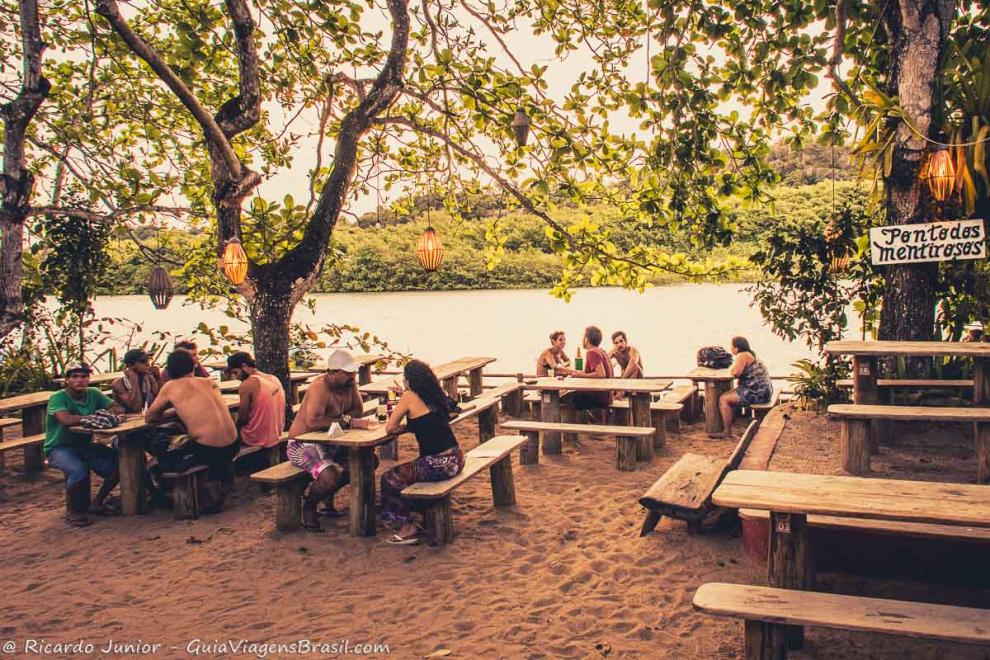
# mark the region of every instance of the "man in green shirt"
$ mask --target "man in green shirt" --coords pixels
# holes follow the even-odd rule
[[[105,498],[119,481],[117,454],[115,450],[94,441],[91,434],[72,432],[70,427],[79,425],[84,417],[102,409],[110,409],[114,412],[123,412],[119,406],[97,389],[89,387],[90,367],[81,363],[69,366],[64,373],[64,388],[51,396],[48,400],[44,449],[49,465],[64,472],[67,479],[67,498],[69,503],[68,524],[79,527],[91,524],[87,513],[99,515],[117,515],[120,511],[107,508]],[[89,473],[91,469],[105,480],[91,504]]]

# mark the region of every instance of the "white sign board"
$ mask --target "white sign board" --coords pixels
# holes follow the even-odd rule
[[[871,260],[874,266],[896,264],[986,258],[986,246],[983,220],[958,220],[944,222],[876,227],[870,230]]]

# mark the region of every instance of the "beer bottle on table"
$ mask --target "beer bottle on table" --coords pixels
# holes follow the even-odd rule
[[[574,368],[576,371],[583,372],[583,359],[581,356],[581,352],[580,347],[578,347],[576,353],[574,361]]]
[[[390,418],[396,404],[397,400],[397,396],[395,391],[391,389],[387,390],[387,416]]]
[[[386,422],[388,418],[388,412],[389,412],[384,399],[379,398],[376,413],[377,420],[380,422]]]

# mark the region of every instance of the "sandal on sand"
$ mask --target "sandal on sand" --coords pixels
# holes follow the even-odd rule
[[[420,537],[416,535],[406,538],[401,537],[397,534],[393,534],[387,539],[387,543],[394,545],[412,545],[420,543]]]

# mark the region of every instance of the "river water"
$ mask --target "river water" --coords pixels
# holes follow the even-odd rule
[[[789,342],[772,334],[741,284],[695,284],[651,288],[642,293],[612,288],[579,289],[568,304],[551,296],[544,290],[508,290],[317,294],[315,314],[300,306],[294,319],[316,327],[329,323],[353,325],[376,334],[393,348],[436,364],[467,355],[496,357],[498,361],[489,368],[492,372],[533,372],[536,356],[548,343],[549,332],[559,329],[567,332],[567,352],[572,356],[586,325],[597,325],[604,333],[603,347],[609,348],[611,332],[624,329],[631,344],[641,350],[648,375],[681,375],[694,367],[696,350],[704,345],[728,346],[731,336],[744,335],[774,376],[793,373],[792,362],[813,355],[800,341]],[[110,296],[95,300],[97,316],[122,317],[141,323],[143,338],[158,330],[178,335],[189,334],[201,321],[213,327],[224,324],[239,328],[218,310],[202,310],[178,295],[166,311],[155,310],[146,296]]]

